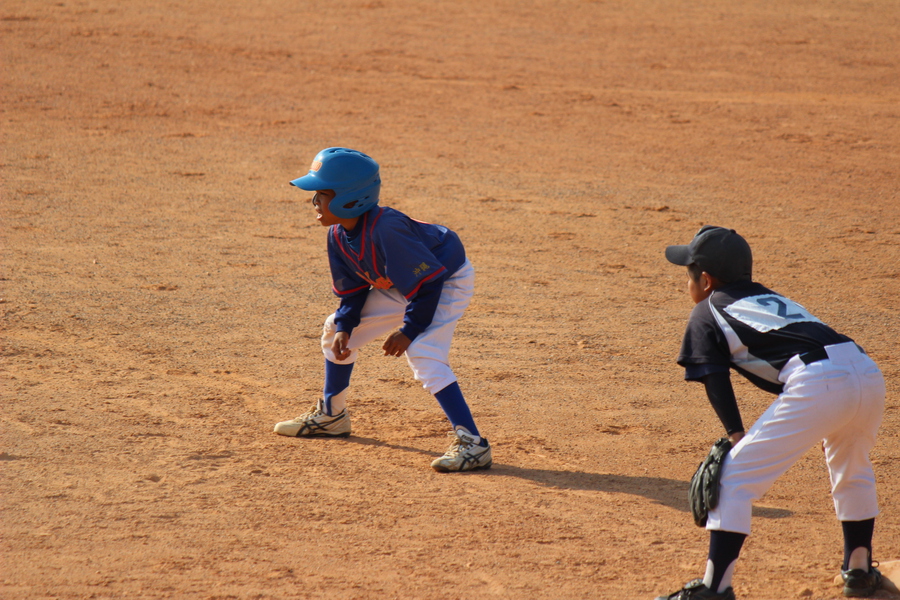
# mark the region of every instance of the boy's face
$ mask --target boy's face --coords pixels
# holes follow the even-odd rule
[[[312,201],[317,213],[316,220],[323,226],[329,226],[337,224],[341,221],[329,211],[329,202],[334,198],[335,194],[332,190],[317,190],[313,196]]]

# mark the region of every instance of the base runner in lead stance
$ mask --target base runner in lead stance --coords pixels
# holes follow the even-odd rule
[[[296,187],[316,193],[312,199],[319,223],[329,227],[327,246],[335,294],[340,298],[340,306],[325,322],[321,345],[326,359],[323,397],[302,416],[275,425],[275,433],[288,436],[349,436],[351,428],[346,402],[347,391],[359,348],[384,335],[383,354],[398,357],[405,354],[416,380],[436,398],[452,425],[452,443],[446,453],[430,465],[440,473],[490,468],[492,461],[491,446],[480,434],[447,359],[454,330],[473,294],[474,272],[458,235],[445,227],[414,221],[399,211],[378,205],[381,182],[378,163],[364,153],[346,148],[333,147],[318,152],[307,175],[290,182]]]
[[[867,597],[881,586],[881,575],[871,561],[874,520],[878,512],[874,474],[869,458],[882,417],[885,401],[885,382],[876,364],[849,338],[833,330],[796,303],[751,280],[752,260],[750,245],[733,230],[705,225],[688,245],[669,246],[664,254],[671,263],[688,267],[688,293],[696,305],[691,313],[678,361],[685,369],[687,380],[701,382],[734,447],[724,461],[718,506],[710,511],[706,526],[711,535],[705,577],[689,582],[682,590],[656,600],[735,600],[731,580],[743,542],[750,531],[752,504],[807,450],[821,441],[830,475],[835,509],[843,530],[844,554],[842,570],[845,597]],[[761,388],[778,395],[775,401],[745,434],[730,378],[732,368]]]

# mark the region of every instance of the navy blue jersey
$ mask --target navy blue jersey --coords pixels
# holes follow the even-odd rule
[[[466,258],[464,248],[456,233],[443,226],[419,222],[392,208],[376,206],[361,216],[355,228],[349,232],[339,225],[330,226],[328,238],[328,251],[335,295],[342,297],[362,292],[371,286],[380,289],[395,287],[410,301],[424,283],[437,277],[451,275],[463,265]]]
[[[741,281],[718,288],[706,299],[695,306],[690,316],[677,364],[685,367],[687,380],[699,380],[707,374],[735,369],[760,388],[773,393],[781,393],[784,384],[779,379],[779,373],[791,357],[830,345],[853,340],[836,332],[798,304],[755,282]]]

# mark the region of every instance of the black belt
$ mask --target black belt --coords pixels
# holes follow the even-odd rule
[[[821,347],[799,355],[799,359],[805,364],[808,365],[828,358],[827,350],[823,347]],[[865,352],[857,343],[856,346],[861,353],[865,355]]]
[[[800,360],[807,365],[823,360],[828,358],[828,354],[824,347],[821,347],[799,355]]]

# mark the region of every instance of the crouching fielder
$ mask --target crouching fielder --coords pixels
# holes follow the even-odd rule
[[[656,600],[735,600],[731,579],[743,542],[751,530],[752,502],[762,496],[778,478],[810,448],[822,441],[831,480],[833,501],[844,535],[843,594],[850,597],[869,597],[880,587],[882,578],[871,559],[874,521],[878,511],[874,475],[869,455],[874,446],[885,403],[885,381],[876,364],[849,337],[837,333],[798,304],[752,280],[752,256],[749,244],[733,230],[705,225],[688,245],[668,246],[665,255],[670,262],[687,267],[689,295],[696,304],[689,319],[678,362],[686,369],[686,380],[703,382],[708,396],[734,446],[723,463],[718,506],[709,512],[706,528],[711,532],[706,574],[675,593]],[[745,434],[730,378],[730,368],[737,371],[759,387],[779,396]]]

